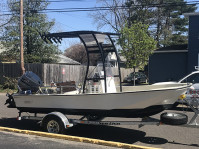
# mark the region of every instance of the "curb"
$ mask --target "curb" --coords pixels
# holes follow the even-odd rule
[[[43,132],[35,131],[23,130],[10,128],[4,127],[0,127],[0,131],[4,131],[17,133],[33,135],[52,138],[58,139],[62,139],[71,141],[82,142],[95,144],[107,146],[114,147],[129,149],[157,149],[159,148],[147,147],[141,146],[128,144],[124,143],[120,143],[111,141],[107,141],[95,139],[93,139],[82,137],[71,136],[67,135],[55,134]]]

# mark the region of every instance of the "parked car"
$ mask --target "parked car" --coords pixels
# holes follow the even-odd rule
[[[140,72],[135,72],[135,82],[138,84],[143,83],[147,83],[147,79],[148,80],[146,75],[144,73]],[[128,76],[124,78],[123,82],[126,83],[133,83],[134,81],[134,72],[132,72],[128,75],[126,75]]]
[[[192,105],[196,107],[199,107],[199,71],[195,71],[191,73],[178,81],[174,82],[163,82],[155,83],[154,85],[164,84],[175,83],[192,83],[192,86],[186,89],[188,90],[184,93],[184,95],[183,99],[184,98],[187,100],[185,101],[186,100],[177,99],[176,103],[173,105],[176,106],[179,104],[187,104],[187,102]]]
[[[193,105],[191,106],[199,107],[199,71],[195,71],[191,73],[191,74],[184,78],[179,81],[179,82],[184,83],[192,83],[193,85],[187,89],[186,94],[185,92],[185,96],[186,102],[183,100],[178,99],[176,105],[180,103],[181,104],[187,104],[188,101],[189,104]]]
[[[178,99],[176,104],[187,104],[188,101],[188,104],[198,108],[199,106],[199,83],[195,83],[197,84],[193,84],[190,88],[188,88],[186,93],[185,94],[184,99],[185,97],[186,101],[184,100],[182,100]]]

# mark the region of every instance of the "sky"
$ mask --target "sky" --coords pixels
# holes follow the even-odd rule
[[[49,19],[53,19],[53,17],[56,21],[56,23],[55,32],[56,30],[61,31],[65,31],[84,30],[98,30],[97,27],[97,25],[89,15],[89,13],[93,13],[91,12],[84,12],[80,11],[82,12],[67,12],[57,13],[51,12],[53,13],[48,13]],[[52,9],[71,8],[87,8],[91,7],[100,6],[100,4],[98,0],[60,0],[65,2],[51,2],[51,3],[48,8]],[[107,27],[103,27],[105,28],[100,29],[100,31],[107,31],[111,30]],[[196,1],[199,2],[196,0],[186,0],[192,2]],[[59,0],[52,0],[55,1],[61,1]],[[111,0],[106,0],[109,1]]]
[[[56,23],[56,27],[55,30],[65,31],[84,30],[97,30],[97,24],[94,24],[93,20],[90,16],[89,18],[89,12],[67,12],[57,13],[51,12],[53,13],[48,13],[49,20],[54,18]],[[51,2],[51,3],[48,8],[52,9],[63,8],[82,8],[95,7],[96,5],[96,0],[82,0],[76,1],[78,0],[72,1],[74,0],[68,0],[70,1],[60,2]]]
[[[55,25],[51,31],[49,32],[64,32],[68,31],[85,30],[97,30],[97,24],[94,24],[93,20],[90,16],[89,18],[89,12],[84,12],[80,11],[82,12],[49,12],[47,13],[48,19],[49,21],[53,19],[55,19]],[[53,9],[72,8],[82,8],[95,7],[96,5],[96,0],[48,0],[52,2],[48,5],[48,9]],[[10,13],[8,12],[7,1],[9,0],[0,0],[0,15],[3,14]],[[71,41],[67,39],[68,40],[63,40],[62,44],[58,46],[60,47],[61,51],[63,51],[71,45],[79,41]],[[0,20],[6,20],[8,16],[0,16]],[[15,0],[18,2],[21,0]]]
[[[93,19],[89,17],[88,12],[84,12],[80,11],[82,12],[48,12],[47,14],[49,18],[49,20],[55,19],[56,23],[56,26],[54,30],[66,31],[83,30],[97,30],[96,23],[94,26],[93,21]],[[96,0],[48,0],[46,1],[50,1],[50,3],[48,7],[48,9],[53,9],[72,8],[82,8],[95,7],[96,5]],[[9,13],[8,10],[7,1],[10,1],[8,0],[0,0],[0,15],[3,14]],[[4,18],[1,15],[0,19]],[[18,2],[21,0],[14,0]]]
[[[98,30],[97,25],[98,24],[93,22],[95,21],[88,14],[93,12],[84,12],[80,11],[82,12],[72,12],[52,13],[48,13],[49,20],[50,19],[55,19],[56,24],[52,31],[53,32],[71,31],[80,30],[92,30],[97,31],[111,32],[109,27],[104,27]],[[51,2],[51,3],[48,8],[52,9],[71,8],[87,8],[91,7],[100,6],[100,4],[98,0],[62,0],[65,2]],[[73,42],[68,40],[64,40],[64,41],[60,47],[61,50],[63,51],[70,46]],[[198,0],[186,0],[190,2],[196,1]],[[58,1],[60,0],[56,0],[54,1]]]
[[[80,11],[82,12],[57,12],[47,13],[49,19],[55,19],[55,25],[51,32],[65,32],[69,31],[86,30],[90,30],[97,31],[97,24],[94,23],[92,18],[90,17],[89,16],[89,12],[85,11],[87,12]],[[48,7],[49,9],[53,9],[72,8],[84,8],[95,7],[96,5],[96,0],[65,0],[65,2],[51,2],[49,6]],[[73,40],[68,39],[64,39],[59,47],[61,50],[62,51],[63,51],[72,45],[79,42],[79,40],[77,40],[71,39]]]
[[[85,30],[89,30],[100,31],[111,32],[110,28],[106,27],[103,28],[98,30],[97,28],[97,24],[93,22],[95,21],[89,15],[89,13],[93,13],[94,12],[90,12],[84,11],[86,12],[81,11],[79,12],[48,12],[47,15],[49,20],[55,19],[55,25],[51,32],[64,32],[68,31]],[[87,8],[91,7],[100,6],[100,3],[97,3],[98,0],[48,0],[51,1],[51,2],[48,7],[49,9],[53,9],[72,8]],[[1,0],[0,3],[0,13],[7,10],[7,5],[6,5],[8,0]],[[62,51],[63,51],[72,44],[73,44],[72,41],[64,41],[64,43],[60,46],[59,46]],[[192,2],[198,0],[186,0]],[[2,17],[0,18],[1,20],[2,18]],[[15,0],[18,1],[20,0]]]

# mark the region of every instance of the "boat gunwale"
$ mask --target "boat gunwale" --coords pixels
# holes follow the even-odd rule
[[[137,93],[144,92],[159,91],[175,90],[187,88],[191,86],[191,84],[189,85],[185,85],[174,87],[167,87],[166,89],[164,88],[153,89],[149,90],[145,90],[131,91],[116,92],[114,93],[88,93],[72,94],[22,94],[14,93],[13,96],[16,96],[14,97],[19,96],[78,96],[93,95],[102,95],[117,94],[124,94]]]

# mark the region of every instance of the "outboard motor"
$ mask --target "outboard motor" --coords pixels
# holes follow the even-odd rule
[[[30,92],[34,92],[34,93],[38,91],[39,90],[39,86],[40,88],[43,84],[41,80],[36,74],[31,71],[27,71],[26,73],[22,75],[18,81],[18,86],[21,92],[25,92],[29,91]]]

